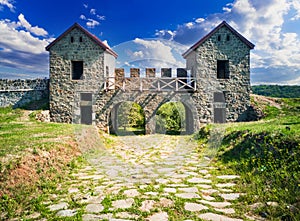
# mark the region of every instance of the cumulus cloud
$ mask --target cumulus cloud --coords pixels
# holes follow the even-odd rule
[[[1,5],[4,6],[8,7],[12,12],[14,9],[13,1],[11,0],[0,0],[0,8],[1,10]]]
[[[185,67],[185,62],[181,55],[185,51],[189,48],[179,44],[174,41],[169,41],[161,39],[145,39],[135,38],[137,39],[127,42],[123,43],[112,48],[119,55],[118,60],[117,66],[127,68],[137,67],[142,69],[147,68],[155,68],[159,72],[161,68],[174,68]]]
[[[48,34],[48,32],[42,28],[41,28],[37,26],[32,27],[32,26],[25,18],[23,14],[20,14],[18,17],[20,26],[24,27],[26,30],[35,35],[40,36],[47,36]]]
[[[293,0],[291,3],[291,5],[294,9],[296,11],[296,15],[291,18],[291,20],[296,20],[300,19],[300,2],[297,0]]]
[[[48,72],[48,54],[45,50],[45,47],[54,39],[50,38],[45,38],[41,39],[36,35],[44,35],[47,31],[43,31],[38,28],[33,27],[28,23],[21,23],[23,16],[19,16],[21,21],[11,21],[7,19],[3,20],[0,20],[0,66],[8,68],[16,68],[20,70],[36,72]]]
[[[172,49],[171,47],[164,44],[161,41],[157,40],[147,40],[136,38],[133,42],[141,46],[142,46],[143,50],[144,56],[148,58],[155,58],[153,59],[163,60],[167,61],[171,63],[176,63],[176,59],[174,57],[172,53]],[[137,53],[140,55],[141,55],[141,53]]]
[[[232,3],[228,4],[223,7],[223,13],[212,14],[205,18],[199,18],[187,23],[178,25],[177,29],[173,30],[157,30],[156,35],[161,38],[174,40],[180,43],[185,44],[190,46],[200,39],[215,27],[224,19],[232,26],[248,39],[253,42],[256,46],[251,58],[252,72],[256,71],[264,76],[268,76],[265,80],[269,79],[270,82],[284,80],[284,82],[291,82],[287,80],[279,77],[280,73],[284,76],[288,71],[295,70],[299,70],[300,66],[300,32],[294,31],[286,31],[285,24],[289,21],[296,21],[300,19],[300,4],[299,0],[236,0]],[[256,82],[260,81],[257,75],[253,75],[252,82]],[[298,72],[293,71],[293,77],[297,77]],[[259,71],[264,70],[264,72]]]

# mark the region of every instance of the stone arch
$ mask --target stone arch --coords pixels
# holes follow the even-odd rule
[[[146,123],[146,131],[150,126],[150,133],[154,133],[155,131],[155,127],[156,123],[154,115],[155,117],[157,113],[157,112],[161,106],[167,103],[172,102],[178,102],[182,104],[184,106],[185,110],[185,133],[187,134],[191,134],[195,132],[199,127],[197,110],[196,109],[193,101],[190,96],[184,95],[178,95],[179,94],[176,95],[170,99],[165,99],[160,102],[153,111],[152,116],[152,120],[151,118],[150,121]]]

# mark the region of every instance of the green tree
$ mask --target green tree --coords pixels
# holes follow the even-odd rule
[[[128,128],[126,127],[141,128],[139,129],[144,128],[145,120],[143,109],[142,110],[141,106],[136,103],[132,102],[126,102],[128,101],[121,103],[118,109],[118,125],[124,129],[125,130]]]
[[[185,127],[185,109],[182,103],[178,102],[170,102],[161,106],[158,110],[156,114],[156,132],[161,133],[178,133],[184,129]]]

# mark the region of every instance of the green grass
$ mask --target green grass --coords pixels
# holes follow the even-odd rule
[[[64,124],[47,123],[47,124],[34,121],[24,122],[17,120],[22,116],[22,111],[19,109],[14,110],[10,108],[0,108],[0,147],[6,147],[0,149],[0,157],[4,157],[8,154],[13,154],[15,155],[27,148],[49,149],[58,142],[56,138],[60,137],[62,138],[68,136],[72,133],[73,129],[72,125]]]
[[[66,174],[71,170],[75,168],[77,163],[77,157],[73,155],[76,150],[73,134],[74,130],[72,125],[65,124],[43,123],[32,120],[32,118],[24,116],[24,110],[18,109],[9,108],[0,108],[0,215],[0,219],[4,219],[15,217],[23,217],[35,211],[40,212],[44,217],[48,213],[46,207],[43,203],[48,193],[52,192],[56,192],[57,183],[67,178]],[[48,156],[47,160],[44,156]]]
[[[300,220],[300,167],[299,163],[300,155],[300,99],[282,99],[282,108],[278,109],[274,107],[267,106],[264,110],[266,118],[257,122],[226,124],[222,141],[215,159],[215,164],[223,171],[232,172],[241,175],[239,190],[247,194],[242,196],[237,210],[244,214],[250,212],[258,215],[263,214],[270,220]],[[203,142],[208,142],[212,132],[222,125],[210,125],[200,130],[196,137]],[[261,202],[261,206],[253,211],[250,211],[249,205]],[[266,204],[269,202],[277,202],[279,206],[270,206]]]

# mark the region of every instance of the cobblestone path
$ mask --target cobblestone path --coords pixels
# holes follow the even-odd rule
[[[78,142],[82,144],[82,149],[95,149],[87,155],[89,164],[72,175],[72,179],[68,183],[61,184],[60,188],[65,190],[65,194],[49,196],[49,200],[45,202],[48,209],[52,211],[55,217],[76,217],[85,221],[102,220],[118,221],[135,220],[163,221],[168,220],[192,220],[235,221],[246,220],[237,214],[234,208],[234,203],[242,193],[235,192],[235,185],[239,177],[233,174],[213,175],[214,168],[210,166],[209,159],[201,157],[200,153],[196,151],[197,143],[188,136],[151,135],[143,136],[108,136],[106,140],[106,148],[102,143],[96,131],[88,127],[78,132]]]

